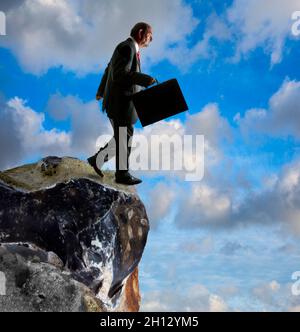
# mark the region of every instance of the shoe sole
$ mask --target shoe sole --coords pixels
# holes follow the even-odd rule
[[[127,185],[131,186],[129,185],[137,185],[142,183],[142,181],[140,181],[129,183],[128,182],[116,179],[115,178],[115,182],[119,184]]]
[[[128,183],[118,182],[116,181],[117,184],[120,184],[128,186],[133,186],[141,184],[141,182],[137,183]]]

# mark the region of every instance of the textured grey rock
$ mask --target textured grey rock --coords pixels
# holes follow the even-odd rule
[[[12,245],[7,247],[0,245],[0,269],[4,274],[6,279],[5,288],[5,295],[0,296],[0,312],[34,312],[38,311],[43,312],[80,312],[93,311],[92,305],[100,311],[105,311],[105,309],[100,301],[95,298],[92,293],[87,287],[73,279],[71,274],[43,261],[48,255],[40,249],[37,250],[26,247],[18,246],[18,249],[21,254],[17,254]],[[23,250],[26,252],[25,257],[21,256]],[[41,260],[38,259],[41,255]]]

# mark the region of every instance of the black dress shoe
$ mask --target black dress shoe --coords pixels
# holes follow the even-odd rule
[[[98,168],[96,162],[96,157],[97,159],[96,155],[93,156],[87,159],[88,162],[91,167],[93,167],[94,171],[102,178],[104,177],[104,175],[102,171]]]
[[[129,185],[136,185],[142,183],[142,180],[139,179],[134,177],[129,173],[127,173],[120,175],[116,174],[115,179],[116,183],[120,184]]]

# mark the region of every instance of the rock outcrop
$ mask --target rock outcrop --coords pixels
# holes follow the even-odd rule
[[[145,208],[134,189],[115,184],[112,172],[107,172],[102,180],[87,164],[77,159],[69,158],[48,157],[35,164],[27,165],[0,173],[0,270],[5,276],[6,296],[0,296],[0,311],[138,311],[140,302],[138,279],[138,267],[147,239],[149,224]]]

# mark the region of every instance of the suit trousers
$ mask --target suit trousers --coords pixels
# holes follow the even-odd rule
[[[134,126],[129,124],[123,125],[116,120],[109,118],[110,122],[112,126],[114,135],[112,139],[103,147],[98,151],[96,160],[98,168],[101,169],[104,163],[108,161],[114,157],[116,157],[116,174],[121,174],[125,173],[129,171],[129,160],[131,152],[131,143],[134,132]]]

